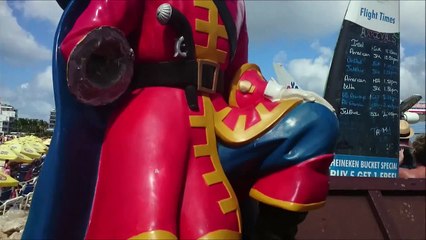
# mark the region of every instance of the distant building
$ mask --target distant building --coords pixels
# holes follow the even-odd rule
[[[50,113],[49,121],[49,125],[47,131],[49,131],[53,132],[55,126],[56,120],[56,111],[54,108]]]
[[[18,117],[18,110],[13,107],[13,106],[6,104],[0,103],[0,135],[11,134],[9,133],[14,132],[16,131],[15,126],[15,122]]]

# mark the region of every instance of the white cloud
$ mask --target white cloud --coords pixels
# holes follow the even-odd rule
[[[2,89],[2,100],[18,109],[18,113],[19,117],[24,118],[35,118],[39,119],[48,120],[50,111],[54,108],[54,103],[52,79],[52,67],[48,66],[44,71],[37,74],[34,79],[29,82],[24,83],[19,86],[15,89],[10,89],[4,86],[0,86]]]
[[[247,21],[248,29],[250,40],[256,43],[273,39],[287,38],[304,39],[317,39],[339,31],[348,4],[348,0],[340,1],[293,1],[246,1]],[[400,3],[400,29],[402,41],[417,44],[424,44],[425,40],[425,1],[417,0],[402,0]]]
[[[400,85],[401,92],[400,94],[402,100],[414,94],[418,94],[422,95],[424,101],[425,95],[425,57],[424,53],[412,56],[407,56],[402,59],[400,71]]]
[[[37,74],[36,79],[35,77],[34,83],[37,89],[44,91],[52,92],[53,88],[52,73],[52,67],[50,66],[48,67],[47,67],[45,71],[41,73]]]
[[[60,18],[63,11],[60,7],[56,1],[16,1],[12,3],[14,7],[23,12],[24,17],[35,19],[46,20],[50,22],[55,27],[58,23]]]
[[[247,21],[249,36],[254,42],[263,41],[280,38],[292,38],[296,39],[305,38],[319,38],[337,31],[342,23],[345,11],[348,1],[246,1]]]
[[[12,90],[7,87],[0,81],[0,87],[1,91],[0,100],[1,102],[6,101],[7,103],[9,98],[10,99],[16,94],[15,91]]]
[[[315,42],[310,45],[319,54],[314,58],[300,58],[291,60],[287,66],[287,69],[290,74],[296,81],[302,89],[313,91],[321,95],[323,95],[325,89],[325,85],[327,80],[333,53],[332,49],[320,45],[319,42]],[[425,99],[425,78],[426,80],[425,71],[425,54],[423,53],[412,56],[406,56],[403,47],[401,47],[400,83],[401,99],[404,99],[414,94],[421,94]],[[279,52],[277,56],[285,54],[285,52]]]
[[[290,38],[303,39],[321,39],[339,31],[347,5],[348,1],[264,1],[247,1],[247,21],[250,38],[255,44],[273,39],[286,39]],[[425,55],[424,51],[425,37],[425,1],[410,1],[402,0],[400,4],[400,21],[401,43],[408,45],[420,47],[420,52],[413,55],[408,56],[405,48],[401,46],[400,52],[401,66],[400,73],[401,87],[401,98],[407,97],[415,93],[420,93],[425,99]],[[322,96],[328,74],[333,52],[332,48],[320,46],[318,42],[314,42],[311,46],[318,55],[313,58],[288,59],[285,51],[278,52],[274,57],[273,62],[286,60],[288,71],[303,89],[314,91]]]
[[[7,62],[21,65],[28,64],[40,60],[47,60],[51,58],[51,51],[37,43],[33,36],[19,25],[16,18],[12,13],[12,9],[8,5],[6,1],[0,1],[0,57]]]
[[[324,90],[329,70],[333,52],[330,48],[320,46],[319,42],[314,42],[311,46],[318,54],[318,56],[312,59],[306,58],[294,59],[289,62],[288,66],[288,70],[290,74],[294,78],[301,88],[306,90],[313,91],[319,94],[319,95],[323,95]]]
[[[400,57],[401,59],[405,58],[405,49],[402,45],[401,43],[400,46]]]
[[[20,87],[22,89],[27,89],[29,85],[29,83],[23,83],[25,84],[21,84]]]
[[[419,0],[411,1],[404,0],[400,2],[400,23],[401,41],[406,42],[417,44],[423,44],[424,47],[425,39],[425,1],[417,1]]]
[[[41,100],[33,100],[35,101],[28,102],[25,106],[25,107],[20,108],[18,114],[19,118],[24,118],[41,119],[47,121],[48,121],[50,112],[54,107],[51,103]]]
[[[274,56],[273,61],[273,63],[282,63],[286,62],[287,58],[287,55],[285,51],[280,51]]]
[[[248,31],[250,35],[250,40],[256,43],[286,38],[301,39],[320,39],[336,32],[340,29],[343,17],[348,1],[246,1]],[[49,21],[52,25],[56,25],[62,11],[55,1],[0,1],[0,57],[10,62],[16,63],[31,62],[38,60],[47,60],[51,58],[51,51],[39,45],[31,34],[19,25],[8,4],[13,5],[14,9],[22,12],[23,16],[29,19],[36,19]],[[3,99],[19,109],[20,117],[28,117],[44,119],[48,119],[50,110],[54,107],[51,73],[51,66],[39,73],[30,81],[19,86],[15,89],[0,86]],[[281,51],[274,57],[273,62],[288,62],[286,66],[288,71],[303,89],[314,91],[322,95],[325,85],[333,52],[332,48],[321,46],[318,41],[310,45],[317,55],[313,58],[288,59],[286,51]],[[425,1],[408,1],[402,0],[401,5],[401,41],[424,46],[425,36]],[[413,89],[422,90],[425,98],[425,59],[424,52],[420,54],[407,56],[401,46],[401,98],[416,93]]]

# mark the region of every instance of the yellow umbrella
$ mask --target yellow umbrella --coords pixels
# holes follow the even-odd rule
[[[40,138],[36,136],[32,135],[29,136],[25,139],[32,141],[36,141],[41,143],[43,140]]]
[[[33,139],[37,139],[41,140],[42,139],[34,135],[29,135],[28,138]]]
[[[0,159],[5,160],[13,160],[17,159],[17,156],[8,145],[2,144],[4,145],[0,145]]]
[[[41,157],[41,154],[36,151],[32,146],[27,143],[11,143],[13,144],[9,144],[10,149],[12,149],[15,153],[19,153],[24,155],[32,159]]]
[[[49,146],[50,146],[51,140],[51,138],[49,138],[43,141],[43,143],[44,145]]]
[[[19,181],[15,179],[4,173],[0,172],[0,187],[10,187],[17,186],[19,183]]]
[[[24,143],[22,151],[23,154],[28,156],[32,158],[37,158],[41,157],[41,154],[36,151],[38,150],[35,150],[32,146],[27,143]]]
[[[39,153],[45,153],[46,151],[47,147],[41,143],[33,141],[27,141],[26,143]]]
[[[32,158],[26,155],[20,153],[16,153],[15,151],[15,154],[19,157],[16,159],[12,161],[26,163],[30,163],[35,159],[33,158]]]
[[[9,140],[3,143],[6,144],[10,144],[14,143],[19,142],[18,138],[14,138],[16,139]]]

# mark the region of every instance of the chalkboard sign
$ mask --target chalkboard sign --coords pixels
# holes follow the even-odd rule
[[[335,55],[335,60],[339,60],[341,70],[336,74],[330,74],[328,82],[341,83],[330,87],[342,86],[340,90],[335,88],[335,92],[340,93],[340,97],[332,101],[338,112],[341,132],[337,147],[337,153],[356,155],[396,157],[398,152],[399,124],[399,33],[381,33],[367,29],[349,21],[345,21],[343,25],[348,32],[345,36],[346,39],[340,42],[346,46],[340,57]]]
[[[397,161],[399,146],[399,103],[400,99],[399,86],[400,61],[399,50],[399,33],[381,32],[369,29],[351,21],[344,19],[341,31],[335,51],[324,97],[335,107],[339,119],[340,129],[340,135],[337,143],[335,160],[332,165],[331,174],[337,176],[350,176],[350,172],[335,172],[342,171],[347,167],[359,170],[353,172],[354,176],[383,177],[397,177]],[[380,168],[383,162],[393,163],[388,168]],[[363,169],[376,169],[367,173],[358,173]],[[392,174],[380,173],[389,169]],[[363,10],[357,12],[362,14]]]

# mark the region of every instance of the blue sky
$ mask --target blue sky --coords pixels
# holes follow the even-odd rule
[[[246,1],[247,13],[247,21],[250,41],[249,50],[249,60],[261,67],[263,75],[268,79],[275,76],[272,66],[273,62],[281,62],[303,89],[314,91],[322,95],[327,77],[336,41],[348,2],[344,1]],[[55,1],[0,1],[0,101],[9,103],[19,110],[19,116],[48,120],[50,111],[54,106],[51,71],[51,58],[54,33],[62,11]],[[401,34],[401,99],[416,93],[425,97],[425,1],[409,1],[401,0],[400,28]]]

